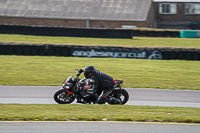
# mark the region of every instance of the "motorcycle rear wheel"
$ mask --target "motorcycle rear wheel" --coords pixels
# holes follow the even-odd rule
[[[62,90],[58,90],[54,95],[54,100],[59,104],[68,104],[72,103],[75,99],[76,98],[72,95],[67,93],[65,90],[61,89]]]
[[[115,91],[112,97],[117,98],[115,99],[120,99],[121,102],[119,103],[123,105],[128,101],[129,97],[129,95],[127,91],[124,89],[120,90]],[[108,103],[111,104],[113,103]]]

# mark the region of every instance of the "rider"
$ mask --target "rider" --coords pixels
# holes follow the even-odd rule
[[[85,78],[88,79],[93,79],[94,81],[94,93],[98,91],[99,89],[103,91],[103,93],[99,96],[97,97],[99,97],[97,101],[98,104],[103,104],[107,101],[112,99],[112,102],[119,104],[120,102],[120,100],[119,99],[111,98],[110,99],[109,94],[113,91],[114,87],[113,86],[114,82],[112,77],[111,76],[104,73],[100,71],[95,69],[94,66],[88,66],[83,70],[81,69],[84,73]]]

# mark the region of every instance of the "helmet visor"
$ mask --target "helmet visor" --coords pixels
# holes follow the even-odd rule
[[[92,77],[94,73],[93,71],[88,71],[90,72],[86,71],[87,72],[84,72],[85,79],[86,77],[87,79]]]

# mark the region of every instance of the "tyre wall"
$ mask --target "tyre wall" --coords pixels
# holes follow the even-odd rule
[[[180,37],[183,38],[200,38],[200,31],[180,31]]]
[[[150,59],[171,60],[200,60],[200,49],[179,49],[157,48],[151,49],[153,48],[134,48],[114,47],[108,47],[92,46],[94,47],[88,46],[82,46],[62,45],[51,45],[47,44],[41,45],[35,45],[15,44],[9,44],[1,43],[0,46],[0,55],[26,55],[35,56],[33,55],[42,56],[62,56],[87,57],[108,58],[125,58],[146,59]]]
[[[133,35],[132,34],[132,30],[128,29],[99,29],[81,28],[74,28],[56,27],[45,27],[39,26],[41,27],[33,26],[26,26],[8,25],[0,25],[0,34],[16,34],[31,35],[50,36],[59,36],[78,37],[86,37],[105,38],[119,38],[132,39]]]
[[[10,25],[0,25],[0,34],[18,34],[31,35],[50,36],[60,36],[79,37],[85,37],[104,38],[125,38],[132,39],[133,36],[144,37],[180,37],[180,32],[178,31],[152,31],[125,29],[103,29],[83,28],[76,28],[56,27],[50,27],[34,26],[30,26]]]
[[[133,36],[144,37],[172,37],[175,38],[173,37],[178,38],[180,37],[180,32],[178,31],[151,31],[137,30],[133,30],[132,33],[133,31]]]

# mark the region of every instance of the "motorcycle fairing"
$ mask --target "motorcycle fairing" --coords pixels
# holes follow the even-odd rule
[[[72,89],[74,85],[73,83],[74,79],[73,80],[72,76],[70,76],[64,81],[63,86],[63,88],[68,89]]]
[[[73,82],[75,80],[71,77],[74,77],[72,75],[68,77],[66,81],[71,82]]]
[[[114,80],[114,86],[113,84],[114,88],[117,87],[123,87],[123,81],[121,80]]]
[[[88,89],[92,88],[93,84],[91,84],[87,81],[86,80],[86,85],[82,88],[87,89]]]

